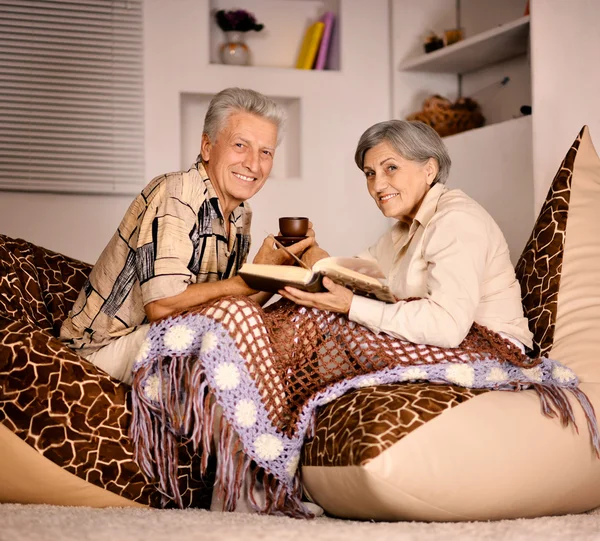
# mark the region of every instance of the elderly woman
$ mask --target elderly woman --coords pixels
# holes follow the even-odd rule
[[[462,342],[474,322],[497,332],[521,347],[532,345],[532,336],[522,309],[519,284],[516,279],[505,238],[493,218],[476,202],[460,190],[449,190],[445,185],[451,164],[447,149],[438,134],[430,127],[420,122],[393,120],[375,124],[361,136],[355,154],[356,165],[364,172],[369,193],[385,217],[396,219],[397,223],[372,246],[357,257],[376,261],[386,276],[391,289],[397,299],[420,298],[411,302],[403,300],[390,304],[359,296],[326,278],[323,283],[329,292],[311,294],[287,286],[281,295],[301,305],[341,313],[377,333],[382,332],[403,340],[442,347],[456,347]],[[329,254],[316,245],[304,255],[310,264]]]

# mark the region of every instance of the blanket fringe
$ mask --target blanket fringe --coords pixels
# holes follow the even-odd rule
[[[295,518],[314,518],[314,514],[306,507],[302,501],[303,490],[299,472],[295,477],[292,487],[288,488],[273,476],[255,465],[251,471],[251,482],[249,485],[247,496],[256,511],[263,514],[268,514],[284,516],[289,516]],[[259,481],[259,478],[264,490],[265,503],[264,507],[260,507],[255,500],[254,496],[255,488]]]
[[[576,387],[569,387],[563,388],[553,384],[546,383],[542,384],[534,384],[533,387],[540,399],[543,414],[547,417],[554,418],[558,416],[563,427],[573,426],[576,432],[579,433],[579,429],[576,421],[574,412],[566,392],[570,392],[578,401],[584,413],[589,431],[592,447],[596,456],[600,459],[600,434],[596,415],[593,406],[584,392]]]
[[[585,414],[589,433],[590,433],[590,438],[596,457],[600,458],[600,434],[596,414],[593,406],[586,394],[580,388],[573,388],[569,390],[575,397],[577,399]]]
[[[205,475],[211,452],[215,425],[217,402],[207,383],[201,363],[191,363],[187,357],[172,357],[159,360],[152,391],[148,392],[148,377],[153,370],[150,364],[141,367],[136,371],[132,385],[132,421],[129,434],[134,444],[134,457],[148,479],[157,479],[163,507],[173,501],[182,509],[183,503],[178,480],[178,447],[181,437],[188,435],[195,451],[201,453],[201,475]],[[291,489],[252,462],[245,452],[234,429],[221,414],[217,428],[220,434],[217,452],[218,461],[214,491],[217,497],[221,499],[224,511],[235,511],[242,489],[250,504],[257,512],[284,515],[302,518],[313,518],[312,514],[302,502],[302,488],[298,473]],[[256,501],[255,494],[257,483],[264,485],[264,505]]]
[[[181,437],[189,434],[193,424],[192,441],[196,452],[200,446],[202,451],[201,470],[201,475],[205,473],[209,459],[215,404],[211,404],[202,369],[197,369],[198,363],[194,364],[194,370],[190,373],[190,360],[186,357],[171,357],[167,359],[159,359],[156,379],[150,384],[148,377],[153,370],[151,365],[142,366],[136,371],[132,385],[132,419],[129,434],[134,444],[134,458],[148,479],[158,479],[158,488],[163,496],[162,503],[164,507],[173,500],[182,509],[183,503],[178,480],[178,448],[181,443]],[[154,404],[148,393],[155,399]]]
[[[218,454],[218,466],[215,485],[216,496],[223,502],[223,511],[235,511],[239,499],[243,489],[243,495],[255,511],[262,514],[271,514],[301,518],[314,518],[313,514],[302,502],[302,487],[299,473],[295,476],[293,486],[289,488],[274,476],[268,473],[249,458],[243,451],[242,445],[234,429],[225,418],[221,417],[219,430],[220,436]],[[263,493],[264,505],[257,501],[256,495],[262,489]]]

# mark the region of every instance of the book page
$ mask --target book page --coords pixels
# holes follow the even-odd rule
[[[324,268],[319,271],[323,276],[326,276],[335,282],[349,289],[358,295],[370,298],[374,298],[385,302],[392,303],[397,302],[394,296],[387,286],[378,280],[373,278],[342,267],[338,266],[334,268]]]
[[[325,268],[334,268],[343,267],[343,268],[377,280],[382,283],[385,283],[386,278],[383,272],[375,262],[355,257],[330,257],[318,261],[318,262],[313,265],[313,270],[318,271]]]
[[[304,284],[310,283],[313,273],[311,271],[300,267],[281,265],[257,264],[244,264],[238,272],[241,276],[248,275],[259,276],[265,278],[270,278],[285,282]]]
[[[396,302],[396,299],[387,286],[385,277],[378,265],[374,262],[358,258],[337,258],[334,257],[322,259],[313,265],[313,271],[328,277],[335,282],[344,286],[351,290],[358,295],[373,298],[387,302]]]

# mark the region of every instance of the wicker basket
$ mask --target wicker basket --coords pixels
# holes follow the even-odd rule
[[[486,120],[481,113],[479,104],[470,98],[460,98],[454,103],[443,97],[438,95],[434,95],[427,98],[423,103],[423,110],[407,116],[407,120],[417,120],[429,125],[442,137],[451,135],[483,126]]]

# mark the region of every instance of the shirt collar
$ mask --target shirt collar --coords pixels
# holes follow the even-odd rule
[[[223,219],[223,214],[220,201],[216,192],[209,178],[205,168],[201,161],[198,161],[195,166],[205,186],[211,204],[221,219]],[[243,202],[234,209],[230,215],[229,220],[231,222],[238,227],[242,227],[243,220],[240,219],[243,217],[245,207],[245,203]]]
[[[448,191],[445,185],[438,183],[428,190],[415,216],[414,221],[419,223],[421,226],[425,227],[433,216],[437,209],[438,203],[442,195]]]
[[[412,237],[418,226],[426,227],[426,226],[436,212],[439,200],[443,194],[448,191],[445,185],[438,183],[428,190],[420,206],[410,227],[408,227],[405,223],[398,221],[392,229],[392,239],[395,244],[405,239],[403,242],[407,242],[407,239]]]

